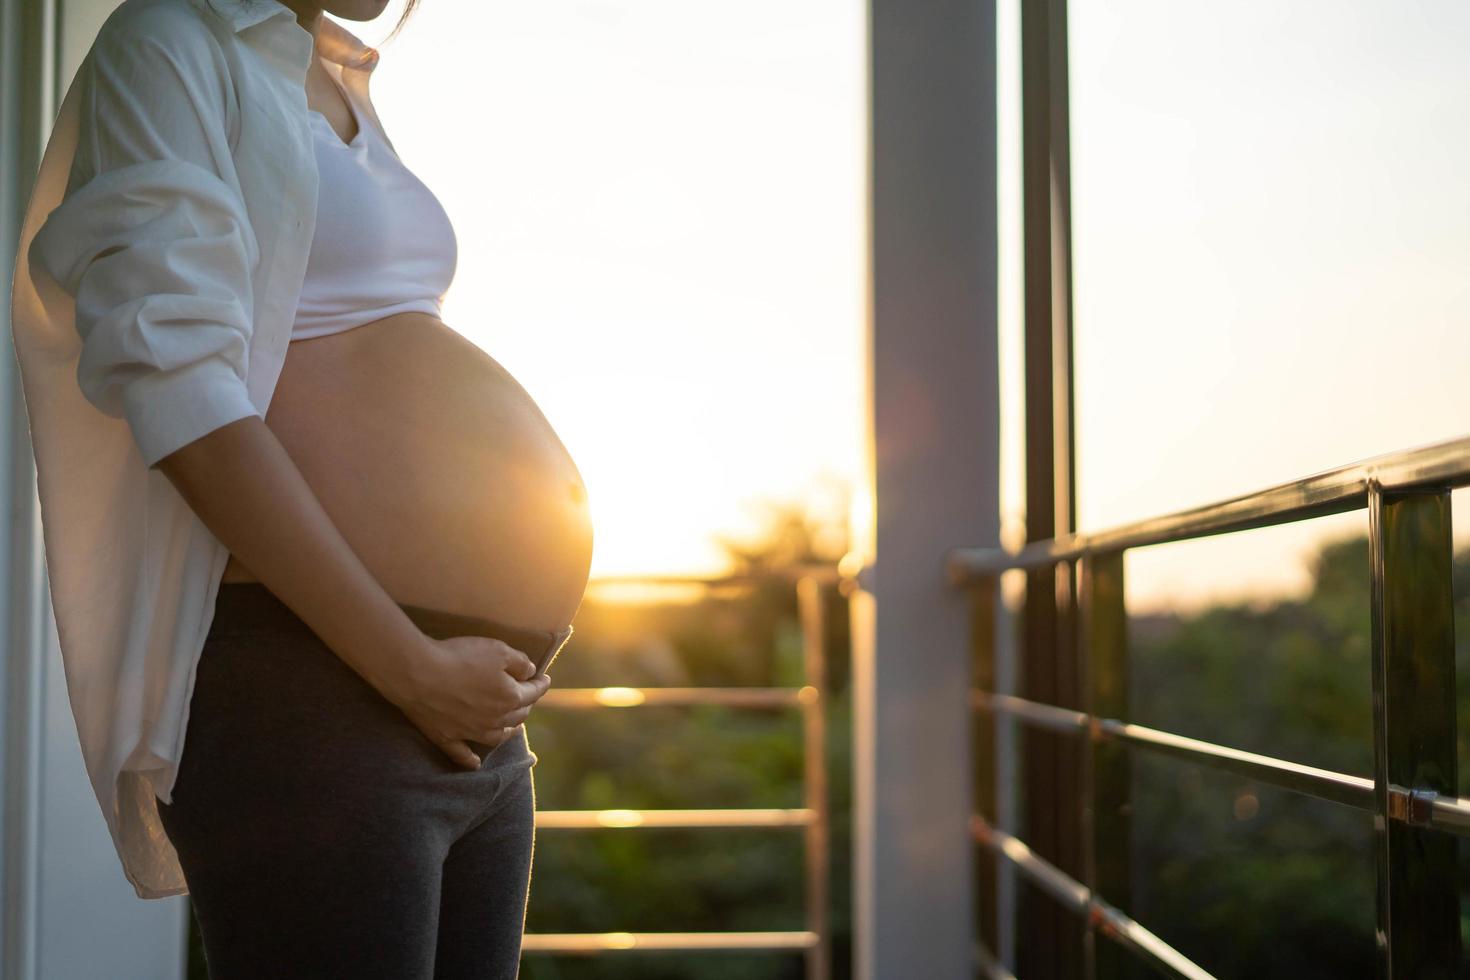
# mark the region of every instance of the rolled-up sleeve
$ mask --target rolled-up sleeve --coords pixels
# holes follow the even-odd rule
[[[226,130],[227,80],[216,64],[209,34],[165,13],[159,19],[137,18],[99,36],[78,75],[83,86],[77,147],[66,194],[34,238],[27,258],[75,298],[75,324],[82,341],[76,379],[87,400],[102,412],[126,420],[147,466],[229,422],[257,413],[246,387],[254,304],[252,274],[260,255],[240,192],[225,177],[233,173]]]

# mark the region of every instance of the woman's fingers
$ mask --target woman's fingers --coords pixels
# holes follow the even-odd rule
[[[532,679],[525,681],[515,681],[520,705],[527,706],[533,704],[543,696],[551,685],[551,677],[546,674],[538,674]]]
[[[510,726],[502,726],[497,729],[487,729],[475,736],[475,742],[483,742],[487,745],[501,746],[499,744],[514,735],[520,724],[510,724]]]
[[[517,680],[530,680],[537,675],[537,664],[522,652],[512,646],[512,655],[509,666],[510,676]]]
[[[483,759],[463,740],[451,740],[440,744],[441,749],[456,763],[468,769],[478,770],[483,767]],[[511,737],[521,725],[519,721],[513,724],[489,729],[474,740],[495,748]],[[522,721],[529,712],[529,707],[522,712],[514,712],[515,715],[521,715]]]
[[[471,736],[477,741],[492,745],[497,745],[514,734],[515,729],[519,728],[529,714],[529,708],[514,712],[499,719],[494,725],[475,735]]]
[[[478,770],[483,765],[483,760],[465,741],[456,739],[440,742],[439,746],[453,762],[465,768]]]
[[[496,723],[498,728],[508,731],[520,725],[528,718],[533,706],[527,705],[503,715]]]

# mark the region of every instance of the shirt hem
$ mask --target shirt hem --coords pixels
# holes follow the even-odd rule
[[[368,319],[355,320],[347,325],[320,325],[292,331],[291,341],[313,339],[357,328],[398,313],[411,312],[422,312],[438,317],[442,312],[442,306],[432,300],[415,300],[400,303],[374,311]]]

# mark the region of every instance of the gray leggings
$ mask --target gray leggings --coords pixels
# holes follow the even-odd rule
[[[259,583],[223,583],[197,673],[173,804],[158,803],[164,829],[179,854],[212,979],[322,977],[513,980],[518,973],[534,846],[535,762],[523,728],[485,755],[480,771],[461,769],[329,648],[282,602]],[[570,635],[519,628],[405,605],[401,608],[430,636],[494,635],[536,659]]]

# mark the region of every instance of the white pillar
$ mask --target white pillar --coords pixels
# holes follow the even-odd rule
[[[871,0],[871,278],[869,395],[875,519],[870,566],[854,605],[855,787],[855,927],[857,974],[863,980],[970,977],[974,902],[968,818],[971,810],[969,628],[964,597],[946,586],[943,555],[951,545],[999,545],[995,19],[994,0]]]
[[[0,321],[7,351],[0,361],[0,504],[7,519],[0,526],[0,559],[6,574],[0,633],[6,652],[0,672],[0,967],[0,976],[12,980],[133,980],[173,980],[185,975],[188,909],[185,898],[139,901],[124,874],[86,773],[67,691],[44,575],[33,459],[9,324],[9,290],[19,228],[45,141],[61,98],[101,23],[117,0],[0,0],[0,269]]]

